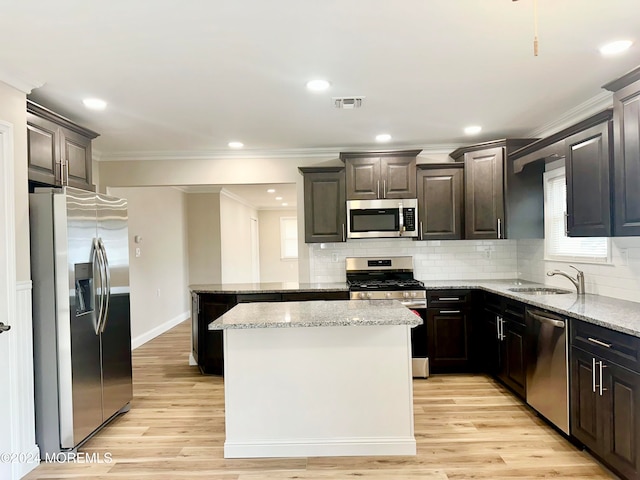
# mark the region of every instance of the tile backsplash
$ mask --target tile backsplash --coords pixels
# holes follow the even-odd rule
[[[310,282],[345,282],[345,257],[398,256],[412,256],[414,260],[414,276],[420,280],[459,279],[496,279],[515,278],[517,273],[517,242],[510,240],[460,240],[438,241],[414,241],[410,239],[369,239],[365,240],[351,240],[345,243],[309,244]]]
[[[575,263],[574,265],[585,273],[585,292],[633,301],[640,302],[640,237],[616,237],[611,239],[611,264],[601,264]],[[534,240],[517,240],[518,274],[519,278],[562,288],[575,289],[570,281],[560,276],[549,277],[545,275],[547,271],[557,269],[569,272],[576,272],[566,262],[548,261],[544,260],[544,242],[541,238]]]
[[[551,277],[546,276],[547,271],[555,269],[570,271],[569,263],[544,260],[544,243],[543,239],[523,240],[474,240],[414,241],[410,239],[369,239],[365,240],[351,240],[345,243],[309,244],[310,282],[345,282],[345,257],[352,257],[405,255],[414,257],[414,276],[420,280],[444,280],[503,279],[518,278],[561,288],[574,289],[573,285],[565,278],[559,276]],[[575,265],[584,272],[586,292],[633,301],[640,302],[640,237],[612,237],[612,263],[607,265],[582,263]]]

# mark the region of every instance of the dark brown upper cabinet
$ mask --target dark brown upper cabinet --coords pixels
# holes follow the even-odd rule
[[[341,242],[346,241],[346,211],[345,188],[345,167],[300,167],[299,171],[304,175],[304,213],[305,243],[318,243]]]
[[[409,150],[407,151],[375,152],[345,152],[340,154],[340,159],[345,162],[346,170],[346,200],[402,199],[407,198],[416,198],[416,157],[421,150]]]
[[[550,136],[530,144],[512,153],[509,158],[518,177],[524,169],[537,165],[544,167],[545,163],[563,158],[565,162],[567,194],[566,205],[566,232],[569,237],[595,237],[612,236],[612,226],[611,180],[613,133],[612,119],[613,113],[610,108]]]
[[[565,159],[567,194],[567,212],[566,223],[568,236],[575,237],[606,237],[611,236],[612,230],[611,226],[612,210],[610,184],[612,122],[607,121],[566,138],[565,143]]]
[[[614,174],[613,194],[614,204],[614,221],[613,232],[614,236],[640,236],[640,66],[621,78],[607,84],[603,88],[614,92],[613,98],[614,118],[614,158],[613,162]]]
[[[510,153],[533,141],[532,139],[508,139],[494,141],[458,149],[449,155],[456,161],[464,161],[465,193],[465,239],[543,238],[543,224],[543,194],[542,173],[544,166],[536,165],[516,174],[511,162],[507,160]]]
[[[443,164],[418,164],[417,177],[418,211],[419,221],[419,240],[463,239],[464,185],[464,164],[452,162]]]
[[[27,101],[28,179],[39,184],[55,186],[70,186],[86,190],[95,190],[92,181],[92,162],[91,141],[99,135],[92,131],[79,126],[67,119],[31,101]]]

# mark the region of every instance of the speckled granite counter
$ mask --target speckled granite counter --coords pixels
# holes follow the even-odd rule
[[[238,304],[228,312],[209,324],[209,330],[241,329],[304,327],[398,325],[416,326],[422,324],[422,319],[413,313],[396,300],[360,300],[346,301],[312,301],[298,302],[250,303]]]
[[[577,295],[572,285],[568,284],[567,288],[571,293],[556,295],[531,295],[509,291],[510,288],[522,286],[544,286],[535,283],[512,280],[498,280],[494,281],[486,280],[469,280],[461,281],[446,280],[424,282],[427,290],[459,288],[464,289],[478,289],[499,294],[503,296],[517,300],[529,305],[549,310],[554,312],[635,336],[640,338],[640,303],[617,299],[593,294]]]
[[[226,284],[196,284],[189,287],[192,292],[199,293],[230,294],[276,293],[293,292],[347,292],[349,289],[346,283],[308,283],[286,282],[269,282],[267,283],[248,283]]]

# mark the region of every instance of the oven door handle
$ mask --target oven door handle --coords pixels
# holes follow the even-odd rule
[[[410,300],[406,301],[402,300],[399,302],[404,306],[408,308],[426,308],[426,299],[421,299],[423,300]]]

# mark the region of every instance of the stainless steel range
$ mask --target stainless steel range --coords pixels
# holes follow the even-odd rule
[[[413,259],[409,256],[399,256],[395,257],[346,257],[346,276],[350,291],[350,298],[366,300],[373,299],[396,299],[409,308],[426,308],[426,291],[423,283],[415,279],[413,275]]]

